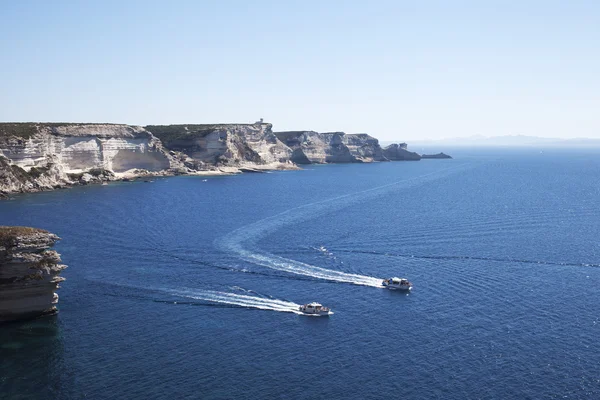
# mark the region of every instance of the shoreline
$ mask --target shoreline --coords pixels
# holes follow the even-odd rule
[[[390,161],[371,161],[373,162],[355,163],[315,163],[301,166],[285,164],[238,167],[225,166],[212,170],[192,171],[188,172],[174,171],[145,171],[142,173],[134,173],[135,169],[118,173],[114,173],[114,177],[110,179],[96,179],[83,183],[79,181],[74,181],[51,187],[41,187],[30,190],[26,190],[10,192],[4,192],[0,191],[0,201],[5,200],[11,200],[18,196],[30,194],[51,192],[76,188],[82,188],[88,186],[105,186],[111,183],[132,183],[137,182],[150,183],[155,178],[190,177],[218,177],[233,176],[247,174],[266,174],[277,171],[281,172],[304,171],[311,170],[306,167],[324,167],[338,165],[371,164],[386,163]],[[71,171],[70,174],[83,174],[83,171]]]
[[[20,195],[48,192],[92,185],[96,186],[107,185],[112,182],[149,182],[149,179],[175,177],[179,176],[200,177],[231,176],[249,173],[266,173],[274,171],[296,171],[304,169],[295,165],[283,164],[268,165],[236,166],[237,167],[227,166],[216,167],[216,169],[191,171],[142,171],[136,169],[115,173],[109,178],[98,178],[87,180],[75,180],[51,186],[47,186],[33,187],[27,190],[11,191],[0,191],[0,200],[11,200],[13,196]],[[67,173],[70,176],[90,174],[85,171],[72,170]]]

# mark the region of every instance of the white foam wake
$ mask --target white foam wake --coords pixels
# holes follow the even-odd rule
[[[393,190],[414,187],[449,175],[467,167],[463,164],[458,166],[364,190],[300,206],[261,220],[238,229],[216,242],[217,246],[224,250],[235,254],[244,261],[276,270],[326,280],[375,287],[381,287],[382,279],[368,276],[348,273],[328,269],[289,259],[255,249],[258,241],[283,227],[294,224],[345,208],[351,205],[379,196]]]
[[[356,274],[352,274],[323,268],[298,261],[281,257],[276,255],[264,252],[263,253],[253,252],[244,249],[240,249],[236,252],[238,256],[246,261],[269,268],[289,273],[307,276],[319,279],[375,287],[380,287],[383,279]]]
[[[179,289],[177,290],[168,290],[169,293],[177,296],[199,300],[223,304],[234,305],[242,307],[282,312],[288,312],[298,314],[302,314],[299,310],[300,305],[292,302],[269,298],[231,293],[215,291],[191,289]]]

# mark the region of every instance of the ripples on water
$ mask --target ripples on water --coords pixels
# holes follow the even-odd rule
[[[89,187],[25,196],[0,204],[1,224],[35,225],[58,233],[64,240],[57,246],[69,268],[61,290],[60,316],[0,327],[0,392],[7,398],[287,398],[383,398],[393,393],[410,398],[596,398],[600,396],[598,288],[600,273],[600,218],[597,203],[600,193],[600,154],[589,152],[559,153],[524,151],[498,153],[460,154],[453,160],[426,160],[416,163],[318,166],[305,171],[209,178],[179,177],[139,183]],[[373,289],[387,276],[407,276],[416,285],[411,295]],[[319,300],[337,313],[330,318],[306,318],[297,314],[298,304]]]

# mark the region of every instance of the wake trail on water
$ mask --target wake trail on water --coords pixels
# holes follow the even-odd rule
[[[291,313],[298,314],[302,314],[299,310],[300,304],[288,301],[249,295],[245,295],[225,292],[193,289],[178,289],[176,290],[169,290],[168,293],[176,296],[215,303],[223,304],[248,308]]]
[[[323,268],[256,249],[259,240],[286,226],[334,212],[358,203],[380,196],[394,190],[419,186],[426,183],[440,179],[455,173],[473,167],[469,164],[462,164],[455,167],[418,176],[360,191],[299,206],[237,229],[224,237],[215,241],[216,246],[224,251],[233,253],[242,260],[268,268],[293,274],[302,275],[329,281],[381,288],[382,279],[365,275],[355,274]]]
[[[419,259],[442,260],[465,260],[488,261],[514,263],[544,265],[582,267],[600,267],[600,264],[583,262],[564,262],[554,261],[532,260],[513,258],[504,258],[475,256],[453,255],[426,255],[404,254],[391,253],[362,250],[335,249],[336,252],[347,253],[363,254],[382,255],[380,256],[407,258]]]
[[[216,290],[193,288],[144,287],[122,283],[98,281],[99,286],[104,286],[102,291],[103,295],[123,297],[150,300],[157,302],[169,304],[196,305],[216,305],[283,312],[287,312],[301,315],[305,315],[299,311],[300,304],[285,300],[273,298],[254,291],[237,286],[229,287],[231,290],[244,292],[246,294],[241,294]],[[185,301],[173,301],[173,297],[197,300],[206,303],[200,303]],[[171,297],[166,300],[165,295]]]

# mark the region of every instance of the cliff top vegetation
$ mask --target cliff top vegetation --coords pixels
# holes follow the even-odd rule
[[[182,139],[199,138],[204,137],[223,126],[224,125],[207,125],[196,124],[192,125],[150,125],[143,127],[148,131],[161,140],[165,146]]]
[[[0,241],[4,240],[18,236],[23,236],[30,235],[38,233],[48,233],[48,231],[42,229],[29,227],[17,226],[0,226]]]
[[[30,236],[41,233],[48,233],[48,231],[41,229],[29,227],[15,226],[0,226],[0,247],[8,248],[12,246],[16,243],[18,237]]]
[[[47,122],[26,122],[22,123],[0,123],[0,138],[16,137],[24,139],[28,139],[37,133],[41,127],[50,127],[73,126],[98,125],[121,125],[123,124],[105,123],[83,123]]]

